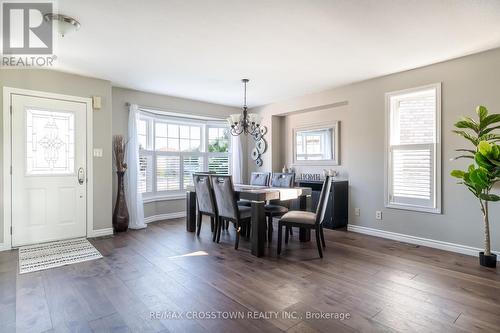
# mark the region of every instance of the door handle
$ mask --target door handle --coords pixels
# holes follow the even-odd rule
[[[81,166],[78,170],[78,181],[81,186],[83,184],[85,180],[84,170]]]

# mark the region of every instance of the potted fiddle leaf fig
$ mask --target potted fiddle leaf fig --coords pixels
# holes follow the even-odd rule
[[[500,139],[500,135],[493,133],[496,129],[500,128],[500,114],[496,114],[488,115],[488,111],[484,106],[480,106],[475,110],[479,117],[478,121],[468,118],[464,118],[454,125],[459,129],[454,132],[464,137],[474,145],[474,149],[457,149],[463,154],[456,158],[464,158],[472,159],[473,163],[465,171],[459,170],[452,170],[451,175],[462,180],[458,183],[465,185],[470,192],[478,199],[483,217],[485,242],[484,240],[484,251],[479,253],[480,261],[481,265],[487,267],[496,267],[497,255],[491,252],[489,220],[489,202],[493,202],[500,201],[500,196],[490,193],[494,184],[500,181],[500,147],[496,144]]]

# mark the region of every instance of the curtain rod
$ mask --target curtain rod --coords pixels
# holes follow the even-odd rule
[[[225,121],[226,118],[222,118],[206,116],[193,113],[183,110],[175,109],[167,108],[169,109],[163,108],[153,107],[137,104],[139,110],[149,113],[161,115],[172,116],[179,117],[177,118],[197,119],[213,121]],[[124,104],[128,107],[134,103],[127,102]]]

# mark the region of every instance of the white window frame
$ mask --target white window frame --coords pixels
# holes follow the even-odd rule
[[[441,166],[441,82],[423,86],[402,90],[385,93],[385,121],[386,125],[385,132],[385,156],[384,160],[385,164],[385,174],[384,199],[386,208],[399,209],[437,214],[441,214],[442,201],[441,196],[441,175],[442,171]],[[433,172],[431,178],[433,185],[431,190],[432,206],[423,205],[419,203],[417,199],[404,202],[394,202],[392,199],[392,147],[390,143],[392,115],[391,111],[393,106],[390,100],[394,97],[420,92],[435,89],[436,99],[435,132],[435,142],[432,144],[423,144],[405,145],[393,146],[402,149],[407,149],[430,148],[433,156],[432,165]]]
[[[227,127],[227,123],[221,121],[212,121],[202,120],[195,118],[177,117],[169,115],[166,116],[147,112],[140,112],[139,120],[147,119],[147,145],[146,149],[140,149],[139,156],[147,155],[152,156],[152,191],[142,193],[144,203],[167,200],[175,200],[185,198],[184,178],[183,167],[184,157],[191,156],[203,157],[203,171],[208,171],[208,158],[214,156],[228,156],[229,170],[232,170],[232,152],[231,137],[229,140],[229,152],[225,153],[208,153],[208,129],[211,127],[218,128]],[[155,142],[155,121],[170,123],[174,123],[178,125],[195,126],[201,127],[200,139],[202,152],[170,152],[156,151]],[[157,177],[156,170],[157,156],[180,156],[180,169],[179,190],[163,191],[157,191]]]
[[[232,141],[231,134],[229,134],[229,138],[228,143],[229,147],[229,151],[226,153],[208,152],[209,138],[209,128],[218,128],[227,127],[227,123],[208,122],[205,127],[205,146],[204,146],[206,150],[205,154],[204,163],[205,170],[203,171],[208,171],[209,166],[208,161],[210,157],[222,157],[226,155],[228,156],[228,165],[229,171],[231,174],[232,166]]]

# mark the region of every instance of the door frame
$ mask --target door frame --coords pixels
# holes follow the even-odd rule
[[[4,87],[3,90],[3,199],[3,243],[0,243],[0,250],[8,250],[12,248],[12,236],[11,232],[12,222],[12,177],[11,173],[12,157],[11,115],[12,95],[20,95],[83,103],[86,105],[86,167],[87,171],[86,194],[86,237],[91,237],[93,233],[93,158],[92,149],[93,145],[92,116],[92,99],[90,98],[59,94],[41,91],[22,89],[10,87]]]

